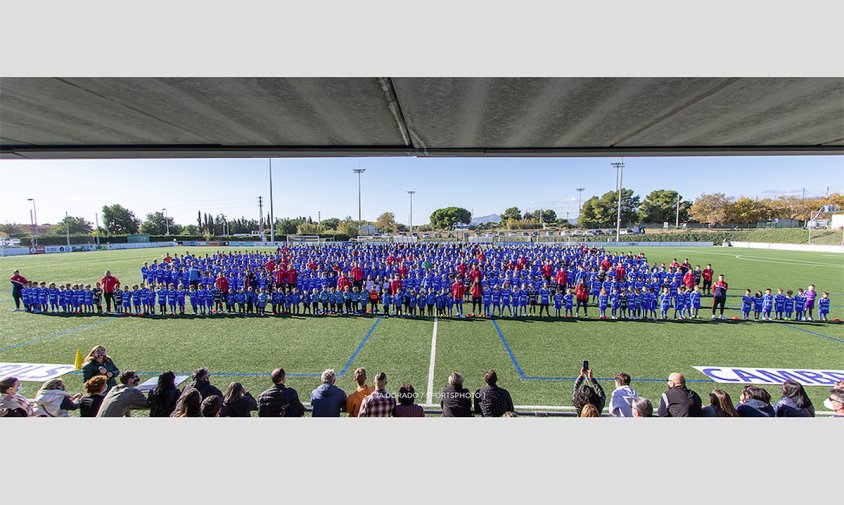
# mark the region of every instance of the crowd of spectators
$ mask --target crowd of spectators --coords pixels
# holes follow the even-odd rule
[[[13,376],[0,379],[0,417],[65,417],[69,411],[78,410],[81,417],[125,417],[138,410],[148,411],[149,417],[250,417],[255,410],[258,417],[303,417],[307,410],[296,390],[286,385],[287,377],[283,368],[277,368],[268,375],[272,385],[255,398],[238,382],[229,383],[225,394],[211,383],[211,376],[207,368],[195,369],[189,384],[180,390],[175,382],[176,376],[172,371],[161,373],[154,387],[145,394],[139,389],[140,377],[135,370],[119,372],[103,346],[96,346],[89,354],[83,373],[83,393],[70,394],[61,378],[49,379],[31,400],[19,394],[20,381]],[[801,384],[787,379],[781,386],[779,401],[772,405],[772,396],[765,388],[755,385],[744,385],[738,402],[734,404],[729,394],[717,387],[709,394],[709,406],[703,406],[700,395],[687,387],[683,373],[671,373],[667,381],[667,390],[660,397],[656,413],[660,417],[815,417],[815,408]],[[329,368],[320,375],[320,383],[310,394],[310,408],[312,417],[340,417],[344,412],[350,417],[425,417],[425,409],[416,402],[418,396],[412,384],[402,383],[395,394],[389,393],[387,374],[381,370],[376,374],[372,385],[367,385],[367,374],[365,368],[357,368],[352,375],[355,391],[348,394],[336,384],[337,374]],[[438,396],[442,417],[513,417],[517,415],[510,392],[499,385],[496,371],[490,370],[483,375],[484,386],[473,393],[464,387],[464,375],[453,371]],[[591,368],[582,368],[572,387],[571,403],[578,417],[601,417],[608,397]],[[628,373],[618,373],[614,379],[615,386],[606,413],[614,417],[653,417],[655,408],[649,400],[639,395],[631,385],[632,379]],[[844,380],[834,385],[823,405],[838,417],[844,417]],[[108,385],[115,376],[118,380],[114,386]]]

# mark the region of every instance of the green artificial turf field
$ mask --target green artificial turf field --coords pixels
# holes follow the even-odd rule
[[[0,296],[0,362],[72,363],[77,348],[85,355],[94,345],[104,344],[120,370],[137,369],[145,380],[165,370],[188,373],[201,365],[211,369],[212,382],[222,389],[231,381],[239,381],[255,395],[269,386],[268,372],[280,365],[289,373],[288,383],[307,401],[321,371],[331,367],[339,373],[338,386],[353,391],[351,371],[362,365],[373,376],[376,370],[387,371],[390,391],[395,393],[401,383],[411,383],[420,395],[419,403],[429,403],[428,388],[434,320],[339,316],[241,317],[229,316],[156,318],[81,316],[50,316],[13,312],[9,285]],[[571,386],[583,360],[587,358],[609,396],[614,374],[623,371],[633,376],[633,388],[656,404],[669,372],[682,371],[704,401],[715,384],[691,366],[700,365],[844,370],[844,325],[832,323],[710,322],[706,307],[710,299],[704,298],[700,321],[654,322],[579,320],[497,319],[438,320],[436,324],[436,350],[432,376],[434,394],[442,388],[451,370],[463,372],[469,390],[481,387],[483,374],[490,368],[497,370],[500,385],[510,391],[517,406],[561,407],[570,405]],[[727,306],[736,309],[744,289],[795,289],[814,283],[818,292],[830,291],[833,317],[842,317],[844,300],[844,256],[836,254],[737,249],[708,247],[679,249],[643,248],[650,262],[689,258],[693,265],[712,263],[716,273],[724,273],[730,286]],[[32,281],[95,283],[107,268],[124,283],[140,283],[140,264],[180,250],[169,248],[0,258],[1,269],[9,276],[15,268]],[[806,387],[819,412],[828,388]],[[80,391],[81,375],[74,373],[65,376],[69,390]],[[40,384],[24,382],[24,394],[32,398]],[[721,385],[737,401],[740,386]],[[189,248],[194,255],[226,248]],[[774,401],[780,397],[778,388],[768,387]],[[739,311],[727,310],[730,317]]]

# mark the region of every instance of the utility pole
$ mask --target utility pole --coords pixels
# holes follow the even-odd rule
[[[69,223],[70,225],[68,213],[66,210],[66,220],[65,218],[66,226],[66,232],[67,246],[70,247],[70,230]]]
[[[361,220],[361,174],[367,170],[364,168],[358,168],[353,170],[353,172],[358,175],[358,224],[360,224]]]
[[[617,169],[618,200],[617,224],[616,231],[616,242],[620,241],[621,208],[622,198],[623,176],[623,172],[624,164],[623,157],[621,162],[611,162],[611,165]]]
[[[406,192],[410,195],[410,211],[409,228],[411,235],[412,233],[412,226],[413,228],[412,221],[412,204],[413,194],[415,194],[415,190],[410,190]]]
[[[262,196],[258,196],[259,214],[259,234],[263,241],[263,201]]]
[[[270,157],[269,162],[269,186],[270,208],[270,232],[271,242],[275,242],[274,225],[274,216],[273,193],[272,163],[272,159]]]

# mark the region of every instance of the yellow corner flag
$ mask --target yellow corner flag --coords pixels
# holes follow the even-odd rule
[[[77,348],[75,359],[75,370],[80,370],[82,366],[83,360],[83,358],[80,350],[78,349]]]

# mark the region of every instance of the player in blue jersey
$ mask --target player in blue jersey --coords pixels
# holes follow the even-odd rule
[[[750,289],[746,289],[745,293],[740,300],[742,301],[741,310],[743,320],[749,320],[751,310],[753,309],[754,303],[754,297]]]
[[[319,309],[320,297],[320,293],[317,287],[313,287],[310,292],[307,299],[304,302],[304,307],[303,314],[317,315]]]
[[[267,294],[265,288],[259,288],[256,294],[256,314],[260,317],[266,317]]]
[[[513,317],[513,312],[511,306],[511,301],[513,294],[512,290],[508,282],[506,280],[502,286],[501,295],[501,305],[500,314],[503,318],[504,309],[506,308],[509,317]]]
[[[794,312],[795,306],[795,301],[793,297],[793,290],[787,290],[784,302],[784,319],[791,320]]]
[[[491,311],[491,315],[502,316],[501,309],[501,298],[502,292],[498,284],[495,284],[491,293],[491,304],[492,308]]]
[[[188,293],[188,298],[191,308],[193,315],[198,315],[198,305],[199,293],[196,286],[190,285]]]
[[[55,283],[51,283],[48,288],[48,307],[51,312],[59,312],[59,289],[57,288]]]
[[[561,289],[558,288],[555,293],[553,298],[555,311],[555,317],[560,319],[561,315],[561,311],[563,306],[563,302],[564,296]]]
[[[753,300],[754,304],[753,306],[754,312],[754,320],[759,321],[761,317],[763,306],[763,295],[761,291],[757,291],[755,295]]]
[[[607,319],[606,313],[607,305],[608,307],[609,297],[605,289],[601,288],[598,299],[599,317],[601,319]]]
[[[772,321],[771,314],[773,309],[774,299],[771,289],[767,288],[763,297],[762,319],[766,321]]]
[[[158,298],[159,312],[164,315],[168,314],[167,313],[167,302],[170,295],[170,291],[167,285],[163,284],[159,284],[158,294]]]
[[[568,288],[566,293],[564,297],[565,313],[565,317],[574,317],[574,292],[573,288]]]
[[[786,297],[783,293],[783,289],[778,287],[777,293],[774,297],[774,307],[775,319],[782,320],[785,307],[785,299]]]
[[[539,317],[542,317],[543,308],[547,316],[551,318],[549,307],[551,296],[551,291],[547,282],[542,285],[538,292],[539,312]]]
[[[175,284],[171,283],[168,287],[167,294],[167,302],[169,309],[170,314],[175,315],[177,312],[177,302],[176,300],[177,296],[177,292]]]
[[[176,295],[176,299],[179,310],[180,315],[184,315],[185,311],[185,307],[187,291],[186,293],[185,288],[186,285],[182,284],[177,288]]]
[[[389,318],[390,314],[391,314],[392,300],[391,290],[389,288],[384,290],[382,297],[382,301],[384,316],[385,318]]]
[[[619,299],[618,313],[618,317],[622,319],[627,319],[628,295],[627,289],[624,287],[620,287],[618,301]]]
[[[435,313],[435,309],[437,297],[434,287],[429,287],[425,298],[425,302],[427,309],[427,315],[430,317],[434,317]]]
[[[526,317],[527,315],[527,308],[529,301],[529,296],[526,285],[524,282],[518,292],[519,304],[517,312],[517,316]]]
[[[487,289],[483,289],[481,298],[483,305],[483,312],[484,316],[489,317],[491,316],[491,290]]]
[[[819,316],[819,320],[828,321],[828,317],[830,310],[830,300],[828,292],[824,291],[818,301]]]
[[[670,289],[670,286],[664,286],[663,291],[660,296],[659,299],[660,315],[663,320],[668,320],[668,313],[670,309],[672,300]]]
[[[693,289],[689,296],[691,307],[691,317],[697,320],[701,304],[701,299],[700,286],[696,284]]]

